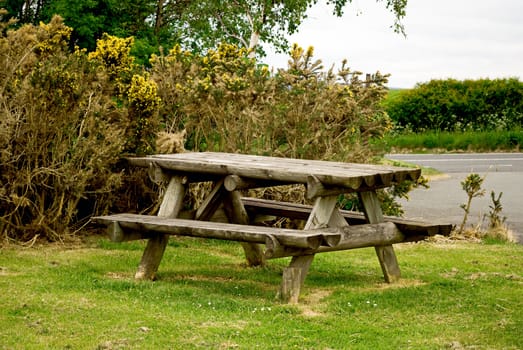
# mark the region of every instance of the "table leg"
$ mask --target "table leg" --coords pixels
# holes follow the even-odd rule
[[[309,255],[294,256],[288,267],[284,269],[283,274],[282,284],[279,291],[278,296],[281,301],[291,303],[297,303],[301,289],[311,264],[314,258],[314,254]],[[337,196],[328,196],[326,197],[318,197],[316,200],[310,215],[304,229],[311,229],[329,226],[334,219],[337,223],[340,219],[332,214],[336,211]]]
[[[237,191],[228,192],[228,197],[225,203],[225,208],[230,221],[233,223],[246,225],[250,224],[248,215],[241,199],[241,193]],[[241,244],[244,251],[248,266],[265,266],[265,258],[263,252],[262,245],[253,243],[243,242]]]
[[[147,245],[142,256],[141,262],[135,275],[135,279],[144,279],[151,280],[155,279],[156,273],[162,258],[170,236],[163,234],[159,234],[148,240]],[[173,176],[170,180],[162,200],[159,211],[157,215],[161,217],[166,217],[173,218],[177,217],[182,207],[185,193],[185,189],[186,179],[183,177]]]
[[[375,249],[386,283],[391,283],[400,279],[401,273],[397,259],[392,245],[385,245],[383,246],[376,246]],[[361,192],[359,196],[364,208],[365,216],[370,224],[380,223],[384,221],[383,214],[381,209],[380,202],[375,191],[371,191],[369,192]]]

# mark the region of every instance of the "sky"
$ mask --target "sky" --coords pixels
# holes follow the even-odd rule
[[[322,60],[325,67],[340,66],[342,59],[347,59],[349,68],[367,73],[381,72],[391,74],[388,84],[389,88],[413,88],[415,84],[437,79],[455,78],[459,80],[488,78],[492,79],[514,77],[523,79],[523,0],[408,0],[406,16],[403,21],[407,37],[393,32],[394,17],[385,7],[385,3],[371,0],[354,0],[346,6],[344,16],[340,18],[332,15],[332,9],[321,1],[308,11],[308,17],[300,27],[298,33],[288,37],[290,43],[296,43],[305,48],[313,45],[316,58]],[[285,68],[289,56],[268,51],[268,55],[264,61],[272,67]]]

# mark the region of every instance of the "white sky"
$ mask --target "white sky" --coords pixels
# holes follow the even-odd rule
[[[332,15],[332,9],[320,2],[309,11],[307,20],[301,25],[298,33],[290,37],[290,43],[296,43],[305,48],[312,45],[315,49],[315,58],[322,60],[326,69],[346,58],[351,69],[369,73],[379,72],[391,74],[388,87],[411,88],[417,83],[437,79],[453,78],[458,79],[500,78],[515,77],[523,79],[523,0],[409,0],[404,21],[407,37],[395,33],[390,27],[393,23],[393,15],[385,9],[385,3],[372,0],[355,0],[345,8],[345,14],[341,19]],[[286,67],[289,56],[270,52],[264,61],[272,67]]]

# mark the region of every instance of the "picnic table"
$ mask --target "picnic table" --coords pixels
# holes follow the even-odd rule
[[[149,168],[149,175],[156,181],[162,181],[167,184],[157,215],[118,214],[93,218],[95,222],[106,225],[111,239],[118,242],[140,239],[148,240],[135,277],[139,279],[154,279],[166,247],[170,235],[178,235],[238,241],[243,247],[249,265],[263,265],[267,259],[292,257],[289,266],[284,269],[278,296],[285,302],[297,302],[303,284],[315,254],[319,253],[374,246],[386,282],[394,282],[400,278],[400,269],[392,244],[419,240],[433,234],[449,234],[451,226],[446,224],[424,223],[383,216],[376,190],[389,187],[405,180],[418,180],[421,169],[387,166],[285,158],[213,152],[189,152],[178,154],[156,155],[127,159],[131,165]],[[242,197],[242,192],[247,189],[277,186],[300,183],[305,186],[306,195],[312,202],[313,206]],[[185,194],[189,183],[212,181],[212,190],[197,209],[187,212],[183,211]],[[303,230],[254,225],[260,218],[268,215],[302,219],[306,221]],[[337,209],[338,195],[356,192],[363,206],[363,213],[349,212]],[[225,211],[226,220],[216,221],[218,210]]]

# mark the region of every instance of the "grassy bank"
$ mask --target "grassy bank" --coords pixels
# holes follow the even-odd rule
[[[523,303],[521,292],[523,281],[523,246],[510,244],[448,243],[426,243],[398,245],[397,252],[403,276],[401,283],[385,285],[373,248],[318,255],[307,278],[301,303],[297,306],[282,305],[274,300],[286,260],[271,261],[265,269],[244,269],[241,250],[237,244],[193,239],[171,240],[160,269],[159,280],[153,283],[134,281],[133,275],[144,246],[139,242],[116,245],[104,241],[76,247],[4,248],[0,255],[0,291],[2,298],[0,317],[0,349],[148,349],[155,348],[188,349],[195,348],[230,349],[395,349],[399,348],[428,349],[455,348],[494,349],[518,349],[522,347]]]
[[[429,131],[422,133],[406,133],[389,135],[383,140],[386,148],[390,151],[426,151],[430,152],[437,151],[462,151],[483,152],[506,151],[520,151],[523,144],[523,129],[508,131],[492,131],[474,132],[470,131],[458,132],[447,132]]]

